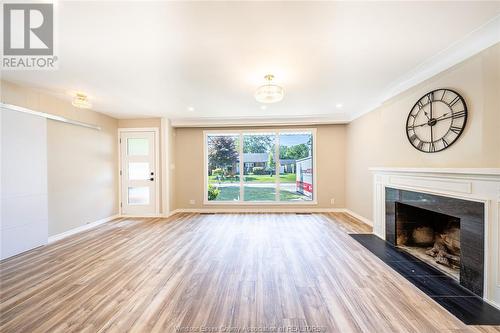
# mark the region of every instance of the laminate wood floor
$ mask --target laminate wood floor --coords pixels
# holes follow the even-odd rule
[[[211,331],[254,332],[278,331],[281,327],[287,332],[301,329],[310,332],[500,332],[500,327],[482,327],[466,326],[350,237],[346,232],[369,232],[369,228],[345,214],[179,214],[167,219],[118,219],[88,231],[0,262],[1,278],[0,307],[0,332],[192,332]]]

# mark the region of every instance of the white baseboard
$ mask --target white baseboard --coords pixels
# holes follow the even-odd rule
[[[197,208],[177,209],[171,212],[168,216],[171,216],[178,213],[318,213],[341,212],[346,211],[342,208],[331,208],[297,207],[286,207],[266,208],[262,207],[256,208],[220,208],[214,207],[212,208]]]
[[[350,215],[364,223],[368,225],[373,227],[373,222],[370,220],[348,209],[344,209],[344,212]]]
[[[91,229],[97,226],[115,219],[120,217],[121,216],[117,214],[112,216],[89,223],[86,224],[72,229],[62,233],[51,236],[48,239],[48,243],[51,243],[62,239],[81,232],[84,231]]]
[[[170,214],[165,215],[163,214],[154,214],[152,215],[120,215],[117,217],[124,218],[162,218],[170,216]]]

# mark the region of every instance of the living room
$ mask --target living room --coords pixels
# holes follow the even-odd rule
[[[315,2],[117,1],[113,2],[45,1],[4,3],[1,81],[1,158],[0,331],[7,332],[102,331],[221,332],[500,332],[500,1],[421,2]]]

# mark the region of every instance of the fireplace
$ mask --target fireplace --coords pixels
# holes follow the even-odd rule
[[[477,295],[483,296],[484,282],[484,204],[479,202],[404,190],[386,187],[385,192],[385,240],[454,278],[463,286]]]
[[[404,250],[415,257],[426,262],[449,276],[459,281],[461,260],[460,255],[460,219],[456,217],[409,205],[399,202],[395,202],[396,246]]]

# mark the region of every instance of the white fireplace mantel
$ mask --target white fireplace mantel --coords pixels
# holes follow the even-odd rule
[[[375,167],[369,169],[373,174],[373,230],[374,234],[385,240],[385,187],[432,194],[484,203],[485,211],[485,256],[484,260],[485,266],[484,296],[485,300],[500,308],[500,193],[500,168],[403,168]]]

